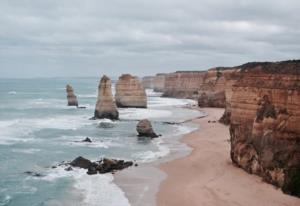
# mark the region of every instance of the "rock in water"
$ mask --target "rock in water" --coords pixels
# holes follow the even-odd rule
[[[74,91],[72,87],[71,85],[70,87],[69,83],[66,87],[67,97],[68,102],[68,106],[77,106],[78,108],[78,103],[76,95],[75,96]]]
[[[116,103],[118,107],[125,108],[129,107],[140,108],[146,108],[147,106],[147,98],[145,90],[141,84],[138,78],[133,76],[129,74],[123,74],[119,79],[116,85]]]
[[[115,120],[119,119],[119,113],[117,109],[116,105],[113,99],[112,91],[111,86],[111,80],[105,74],[101,79],[100,83],[98,87],[98,97],[95,110],[94,118],[97,119],[102,119],[106,118],[108,119]]]
[[[92,165],[92,162],[91,161],[80,156],[79,156],[70,163],[71,166],[76,167],[87,169]]]
[[[151,122],[147,119],[146,119],[139,121],[139,123],[137,124],[137,128],[136,129],[138,133],[138,136],[143,137],[148,137],[155,138],[159,136],[153,131],[153,130]]]

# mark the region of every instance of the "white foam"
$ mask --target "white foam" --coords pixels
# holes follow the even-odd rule
[[[149,108],[158,107],[167,107],[174,106],[172,107],[184,106],[195,105],[196,103],[196,101],[195,100],[187,99],[178,99],[174,98],[156,97],[151,97],[153,98],[149,99],[148,106],[149,104]]]
[[[154,139],[151,141],[158,147],[158,151],[146,151],[137,153],[133,155],[133,158],[136,159],[140,162],[145,162],[143,163],[150,162],[154,161],[169,154],[170,152],[170,150],[168,146],[164,144],[163,137],[158,137],[160,138]]]
[[[106,149],[112,147],[121,147],[121,144],[119,144],[115,142],[112,141],[112,139],[103,140],[99,140],[95,137],[88,137],[92,140],[91,144],[90,142],[83,142],[81,141],[85,138],[82,136],[63,136],[58,138],[62,144],[75,147],[81,147],[100,148],[104,148]],[[66,141],[62,143],[61,141]]]
[[[33,154],[38,152],[42,150],[40,149],[30,148],[28,149],[12,149],[12,152],[19,153],[29,154]]]
[[[96,93],[94,94],[78,94],[77,96],[80,98],[97,98],[97,94]]]
[[[75,180],[74,185],[75,191],[80,193],[83,198],[80,204],[81,205],[98,206],[102,205],[109,206],[128,206],[130,205],[122,190],[118,186],[113,183],[113,177],[111,174],[107,174],[87,175],[85,169],[81,169],[75,168],[71,171],[65,171],[65,167],[57,167],[59,168],[53,169],[44,177],[39,178],[39,179],[52,182],[57,180],[61,178],[72,178]]]
[[[33,138],[29,136],[32,132],[41,130],[42,129],[53,129],[72,130],[76,130],[81,127],[94,124],[94,122],[87,119],[90,117],[83,115],[59,115],[46,118],[23,118],[11,120],[0,121],[0,144],[11,144],[17,141],[24,141],[22,142],[33,140]]]
[[[131,119],[129,120],[143,119],[147,118],[149,119],[156,118],[167,117],[172,116],[172,111],[168,110],[152,109],[146,109],[132,108],[128,108],[126,109],[121,109],[119,110],[121,119]]]
[[[8,94],[12,95],[16,95],[18,93],[15,91],[9,91]]]
[[[0,200],[0,206],[2,206],[6,205],[10,202],[11,198],[11,196],[7,195],[3,196],[3,198],[1,197],[1,193],[0,195],[1,199]]]
[[[93,175],[89,176],[84,173],[77,174],[75,177],[76,182],[74,186],[77,190],[81,192],[84,198],[82,203],[85,205],[94,206],[98,206],[102,205],[109,206],[130,206],[129,202],[124,193],[117,185],[113,183],[113,177],[111,174],[97,175]]]

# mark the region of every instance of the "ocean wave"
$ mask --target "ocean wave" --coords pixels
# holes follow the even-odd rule
[[[41,149],[29,148],[27,149],[12,149],[12,152],[19,153],[29,154],[33,154],[41,151]]]
[[[82,201],[79,205],[100,206],[98,205],[113,206],[119,205],[122,206],[130,206],[129,202],[124,193],[117,185],[113,183],[113,175],[109,174],[87,175],[85,169],[81,169],[75,168],[71,171],[65,171],[65,167],[59,167],[55,169],[51,169],[45,177],[41,177],[40,180],[53,182],[58,180],[61,178],[72,178],[74,181],[74,185],[75,190],[73,192],[77,194],[76,196],[81,196],[83,197]]]
[[[0,206],[4,206],[8,204],[10,202],[11,198],[11,196],[7,195],[0,194]]]
[[[8,94],[12,95],[16,95],[18,93],[15,91],[9,91]]]
[[[76,130],[82,127],[94,124],[93,121],[88,120],[89,117],[85,115],[59,115],[46,118],[23,118],[11,120],[0,121],[0,144],[11,144],[20,141],[24,142],[29,141],[33,139],[30,135],[34,132],[44,129],[51,129],[72,130]]]

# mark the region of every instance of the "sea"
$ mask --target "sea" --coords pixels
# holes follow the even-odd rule
[[[180,122],[201,116],[201,112],[188,108],[196,103],[192,100],[182,99],[163,98],[160,94],[147,89],[148,103],[148,109],[131,108],[119,109],[120,121],[111,121],[107,119],[99,120],[90,120],[94,113],[99,78],[34,78],[32,79],[0,79],[0,206],[60,206],[64,205],[115,206],[126,206],[130,204],[123,191],[114,182],[113,174],[94,175],[90,176],[86,174],[86,170],[80,169],[75,169],[71,171],[66,171],[64,166],[53,167],[64,161],[71,161],[77,157],[82,156],[91,160],[98,160],[104,157],[121,159],[134,161],[139,164],[152,162],[166,156],[170,153],[170,142],[174,136],[183,135],[190,132],[196,128],[193,124],[169,124],[165,122]],[[145,118],[151,120],[155,131],[163,136],[152,140],[137,138],[136,127],[138,121]],[[80,105],[87,108],[79,110],[75,107],[68,107],[65,88],[66,84],[72,84]],[[87,137],[91,139],[92,143],[80,142]],[[178,143],[178,137],[174,142]]]

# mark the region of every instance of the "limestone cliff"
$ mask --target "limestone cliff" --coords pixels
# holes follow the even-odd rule
[[[72,86],[68,84],[69,85],[66,85],[67,98],[68,102],[68,106],[74,106],[78,107],[78,101],[76,95],[75,96],[73,88]]]
[[[262,176],[264,180],[277,186],[282,188],[284,192],[300,197],[300,61],[288,61],[276,63],[249,63],[238,67],[239,71],[239,77],[233,85],[232,90],[232,96],[230,101],[231,107],[230,127],[231,141],[231,158],[234,163],[248,172]]]
[[[123,74],[119,79],[116,84],[116,94],[115,99],[116,97],[116,103],[118,107],[125,107],[146,108],[147,106],[147,98],[145,90],[141,84],[138,78],[130,75],[131,74]]]
[[[115,120],[119,118],[119,114],[115,103],[113,99],[112,91],[111,86],[111,79],[104,75],[101,79],[101,80],[98,87],[98,96],[95,111],[94,118],[98,119],[102,119],[105,118]]]
[[[187,98],[191,98],[196,99],[198,96],[198,92],[200,88],[200,85],[202,85],[205,77],[206,73],[205,71],[178,71],[174,73],[165,74],[165,86],[163,96],[166,97]]]

